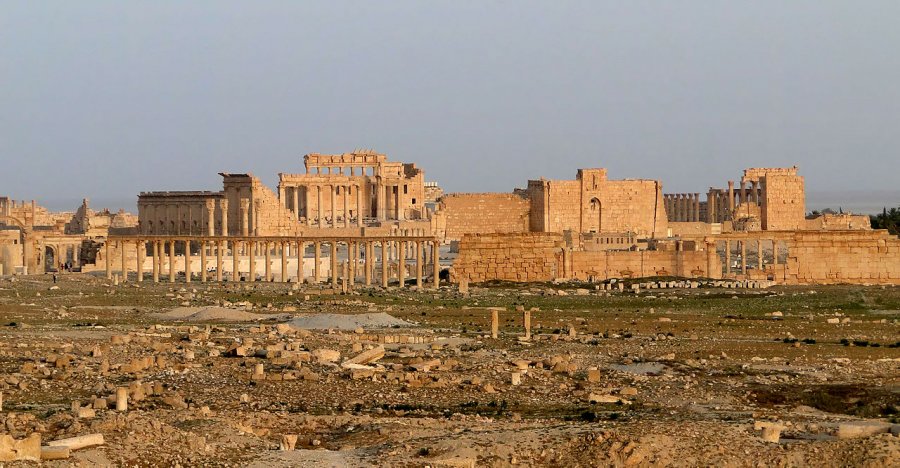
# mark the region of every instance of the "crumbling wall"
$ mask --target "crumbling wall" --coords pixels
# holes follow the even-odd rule
[[[601,279],[633,277],[633,278],[655,276],[704,277],[710,276],[707,272],[707,252],[703,251],[608,251],[600,252],[578,251],[572,252],[571,268],[568,272],[567,278],[585,280],[590,278]]]
[[[843,214],[832,214],[828,213],[812,219],[806,219],[804,229],[809,230],[871,230],[871,221],[869,216],[865,215]]]
[[[449,194],[442,197],[439,201],[439,207],[436,215],[442,218],[443,229],[445,240],[460,240],[465,234],[516,233],[529,232],[529,217],[530,203],[518,195],[502,193],[479,193],[477,194]]]

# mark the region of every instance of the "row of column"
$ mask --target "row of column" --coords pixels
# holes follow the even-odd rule
[[[770,244],[772,253],[772,265],[778,265],[779,251],[778,240],[771,240],[758,239],[754,240],[725,240],[725,248],[724,252],[725,262],[724,272],[726,276],[732,274],[731,258],[732,250],[732,242],[736,242],[740,251],[740,267],[735,267],[735,269],[745,276],[749,266],[754,266],[747,261],[748,244],[756,244],[756,253],[757,260],[755,266],[757,270],[763,270],[765,264],[765,255],[764,244]]]
[[[668,220],[674,222],[700,222],[700,193],[689,193],[687,194],[668,194],[664,195],[665,208],[668,215]]]
[[[727,194],[725,190],[716,188],[710,188],[707,194],[707,199],[706,222],[711,223],[722,223],[727,220],[731,220],[731,213],[728,209]]]
[[[185,253],[183,270],[186,282],[192,281],[193,275],[192,269],[193,247],[199,245],[200,262],[199,275],[201,283],[210,280],[208,268],[210,257],[215,256],[215,281],[224,281],[224,255],[230,251],[232,263],[230,281],[241,281],[240,268],[241,257],[245,256],[249,259],[248,276],[242,279],[253,283],[256,279],[258,250],[262,249],[265,257],[263,281],[276,281],[272,268],[272,253],[280,257],[281,266],[279,281],[289,283],[288,259],[292,250],[296,252],[297,265],[296,274],[297,281],[311,282],[304,272],[305,249],[311,244],[314,250],[312,282],[320,283],[324,276],[321,268],[322,246],[330,245],[330,281],[336,289],[343,276],[349,289],[362,275],[364,284],[368,286],[380,279],[382,286],[387,287],[393,278],[402,286],[406,285],[408,261],[413,261],[414,269],[411,273],[417,287],[423,288],[425,284],[426,265],[431,264],[432,286],[438,288],[440,277],[439,242],[435,240],[401,240],[315,241],[285,240],[281,241],[231,240],[150,240],[152,280],[159,283],[160,277],[167,274],[169,282],[175,282],[178,271],[176,267],[176,244],[182,244]],[[148,247],[145,240],[131,241],[118,241],[123,281],[128,279],[128,250],[132,244],[136,251],[135,277],[139,283],[144,279],[144,260]],[[107,278],[112,278],[113,264],[110,249],[111,242],[107,242],[105,248]],[[339,266],[339,243],[344,245],[343,252],[345,259]],[[380,259],[380,274],[377,268],[378,263],[376,259]]]
[[[728,181],[728,186],[729,208],[733,212],[735,206],[745,203],[750,203],[759,206],[762,198],[762,187],[759,181],[753,180],[748,183],[742,180],[736,190],[734,181]]]
[[[404,220],[405,216],[400,201],[400,185],[385,185],[380,183],[372,186],[371,195],[366,197],[367,182],[355,184],[301,184],[279,186],[279,194],[282,207],[291,212],[293,218],[298,221],[303,220],[307,226],[317,225],[319,227],[336,227],[363,226],[365,217],[374,207],[376,220]],[[355,211],[355,221],[350,223]]]

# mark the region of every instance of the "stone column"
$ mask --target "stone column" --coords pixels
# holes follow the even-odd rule
[[[717,214],[716,212],[718,208],[717,203],[716,196],[716,192],[711,189],[708,194],[707,201],[708,204],[707,209],[707,223],[717,223]]]
[[[169,269],[168,274],[170,283],[174,283],[176,281],[175,252],[175,241],[170,239],[169,244]]]
[[[139,240],[136,244],[136,282],[143,282],[143,265],[146,249],[145,244],[143,240]]]
[[[281,208],[287,209],[286,187],[279,183],[278,188],[278,197]]]
[[[758,192],[758,181],[754,180],[752,181],[751,182],[751,187],[750,200],[752,204],[757,205],[758,205],[758,199],[759,201]]]
[[[433,285],[435,289],[438,289],[440,285],[440,257],[439,259],[440,244],[436,239],[432,244],[433,280]]]
[[[730,276],[731,272],[731,247],[730,240],[725,240],[725,274]]]
[[[407,251],[406,248],[407,244],[406,241],[399,241],[398,266],[398,273],[399,283],[401,288],[405,288],[406,270],[406,256]]]
[[[358,275],[359,244],[358,242],[351,242],[348,246],[348,254],[349,270],[350,274],[349,279],[349,284],[352,289]]]
[[[300,200],[299,194],[300,186],[296,186],[292,188],[293,199],[294,219],[299,221],[300,215],[299,198]]]
[[[415,241],[416,267],[416,284],[418,290],[422,290],[424,286],[423,283],[423,273],[424,269],[423,260],[423,250],[424,248],[423,241]]]
[[[305,247],[306,247],[305,242],[297,240],[297,283],[300,284],[305,283],[304,265]]]
[[[382,221],[386,220],[386,189],[382,181],[377,182],[377,191],[378,191],[376,200],[377,216],[378,221]]]
[[[389,284],[389,251],[387,241],[382,239],[380,243],[381,245],[381,275],[382,287],[387,288]]]
[[[698,193],[694,193],[693,195],[694,207],[694,222],[700,222],[700,194]]]
[[[336,192],[337,194],[337,189],[335,185],[330,185],[331,211],[331,227],[336,229],[337,225],[337,212],[336,201],[337,197]]]
[[[200,279],[202,283],[207,282],[207,241],[201,239],[200,244]]]
[[[313,243],[314,247],[314,256],[313,277],[315,283],[319,283],[321,280],[320,262],[321,258],[321,241],[316,241]]]
[[[128,276],[127,261],[126,263],[127,254],[127,250],[125,241],[119,241],[118,245],[121,255],[121,267],[122,283],[127,282]]]
[[[343,227],[350,227],[349,199],[349,188],[351,188],[347,185],[341,187],[343,197]]]
[[[219,200],[219,203],[221,215],[221,236],[228,236],[228,200],[225,198]]]
[[[764,262],[764,258],[762,246],[762,242],[761,238],[757,240],[757,254],[758,258],[757,267],[760,270],[764,269],[763,268]]]
[[[256,282],[256,250],[257,242],[252,240],[248,242],[249,266],[249,276],[247,281],[252,282]]]
[[[734,181],[728,181],[728,213],[727,220],[733,220],[734,206],[735,208],[734,199]]]
[[[717,258],[716,246],[716,242],[707,237],[706,241],[707,263],[706,272],[706,276],[710,278],[716,278],[720,276],[720,272],[715,272],[715,265]]]
[[[322,210],[323,206],[322,193],[322,185],[316,185],[317,201],[317,223],[319,228],[323,227],[323,221]]]
[[[273,279],[271,264],[271,250],[274,246],[267,241],[263,243],[265,250],[265,256],[264,254],[265,262],[265,282],[271,282]]]
[[[255,236],[259,236],[259,221],[258,223],[261,208],[261,204],[260,200],[256,199],[253,204],[253,216],[251,221],[252,227],[252,231]]]
[[[280,243],[281,269],[281,282],[284,283],[288,282],[287,260],[287,256],[285,248],[286,247],[285,242],[281,241]]]
[[[491,338],[498,339],[499,331],[499,310],[495,309],[491,309]]]
[[[740,240],[741,254],[741,273],[745,276],[747,272],[746,249],[746,240]]]
[[[152,241],[152,279],[154,283],[159,283],[159,261],[160,249],[158,241]]]
[[[186,282],[189,283],[191,282],[191,248],[190,250],[191,244],[191,240],[185,240],[184,243],[185,251],[184,255],[185,269],[185,274]]]
[[[309,226],[311,225],[311,213],[309,208],[311,204],[310,195],[310,190],[309,185],[303,185],[303,213],[306,220],[306,225]]]
[[[216,241],[216,282],[222,282],[223,278],[223,253],[224,241]]]
[[[523,313],[523,325],[525,333],[525,339],[528,340],[531,338],[531,311],[526,309]]]
[[[339,274],[338,270],[337,249],[337,241],[333,240],[331,243],[331,275],[332,287],[337,290],[338,284],[338,278]]]
[[[361,228],[364,224],[363,221],[364,216],[363,215],[363,207],[362,192],[364,186],[361,184],[356,186],[356,193],[357,215],[357,226]]]
[[[240,210],[240,228],[241,236],[245,237],[249,236],[249,221],[250,203],[249,199],[241,199],[240,202],[241,203]]]
[[[107,279],[112,279],[112,274],[110,252],[110,246],[109,248],[111,242],[109,238],[107,238],[104,244],[105,256],[106,271],[106,275]]]
[[[373,246],[371,242],[365,241],[363,245],[364,245],[365,260],[364,267],[364,279],[366,287],[371,286],[372,276],[371,266],[372,262],[373,255],[372,254]]]
[[[205,205],[207,213],[207,236],[215,236],[215,216],[214,218],[215,210],[215,201],[212,199],[207,199]]]
[[[232,282],[239,282],[239,254],[240,250],[238,241],[232,239],[231,243],[232,263],[233,268],[232,275]]]

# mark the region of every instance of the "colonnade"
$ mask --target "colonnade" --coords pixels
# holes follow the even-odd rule
[[[707,193],[706,222],[711,223],[722,223],[731,219],[731,214],[728,210],[727,192],[723,189],[711,187]]]
[[[700,215],[700,193],[684,193],[682,194],[664,194],[664,201],[669,222],[698,222],[701,220]]]
[[[734,213],[735,207],[747,203],[759,206],[762,202],[764,187],[758,181],[754,180],[750,181],[749,184],[741,180],[736,190],[734,181],[728,181],[728,194],[727,199],[729,212]]]
[[[384,288],[395,281],[402,286],[406,285],[408,272],[419,289],[426,287],[426,274],[431,273],[431,286],[438,288],[440,277],[440,242],[432,237],[409,236],[380,238],[362,237],[320,238],[273,237],[172,237],[168,236],[134,237],[107,238],[105,249],[107,279],[112,277],[114,266],[110,245],[117,244],[120,259],[119,272],[126,282],[130,272],[136,273],[136,281],[144,282],[144,255],[151,255],[150,277],[154,283],[164,278],[173,284],[183,273],[185,282],[201,281],[291,282],[291,272],[288,267],[289,260],[296,259],[295,282],[318,283],[328,279],[336,289],[342,277],[350,288],[359,281],[368,286],[378,281]],[[303,269],[308,247],[313,249],[312,275],[307,275]],[[323,250],[327,252],[331,262],[327,274],[322,267]],[[183,266],[179,269],[176,264],[176,249],[183,251]],[[263,275],[257,279],[258,263],[260,254],[264,257]],[[199,267],[197,272],[192,271],[192,262],[199,255]],[[273,260],[281,262],[278,276],[273,271]],[[227,266],[225,257],[231,255],[230,271],[226,272]],[[135,248],[135,257],[129,257],[128,252]],[[129,264],[129,258],[134,259],[133,269]],[[247,266],[243,267],[245,257]]]
[[[762,272],[766,264],[778,265],[782,243],[786,249],[788,244],[777,239],[765,239],[761,238],[749,239],[728,239],[724,240],[724,275],[727,277],[733,274],[739,274],[746,275],[749,269],[754,269]],[[737,249],[740,260],[740,264],[732,267],[732,251]],[[756,261],[752,262],[748,261],[748,253],[755,253]],[[771,255],[771,262],[767,262],[767,257],[766,252],[770,247]]]
[[[331,182],[305,182],[283,181],[279,186],[279,196],[282,207],[290,212],[294,220],[301,221],[308,226],[329,227],[339,227],[364,226],[366,218],[373,217],[377,220],[403,220],[405,217],[400,198],[401,184],[371,184],[365,179],[349,180],[345,183]]]
[[[764,188],[758,180],[740,181],[736,189],[734,181],[728,181],[728,189],[710,188],[707,194],[705,217],[701,212],[700,193],[664,194],[664,202],[669,222],[694,222],[703,221],[709,223],[719,223],[732,219],[735,208],[746,203],[758,206],[762,203]]]

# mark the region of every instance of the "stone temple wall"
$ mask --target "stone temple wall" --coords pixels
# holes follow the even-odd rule
[[[773,173],[766,173],[763,180],[764,186],[763,198],[760,204],[760,216],[763,230],[796,230],[805,228],[805,206],[804,179],[800,176],[790,173],[777,172]]]
[[[529,180],[527,193],[531,203],[530,229],[536,232],[556,232],[571,231],[580,233],[633,232],[642,237],[665,237],[667,230],[667,219],[661,184],[653,180],[607,180],[603,169],[582,169],[577,180]]]
[[[788,246],[789,252],[786,277],[787,283],[812,283],[821,284],[844,283],[865,283],[900,284],[900,238],[893,236],[882,230],[873,231],[853,231],[797,232]]]
[[[529,232],[529,215],[530,205],[529,201],[515,194],[497,193],[479,193],[477,194],[449,194],[440,198],[438,208],[434,216],[439,219],[436,224],[446,240],[460,240],[464,234],[518,233]]]

